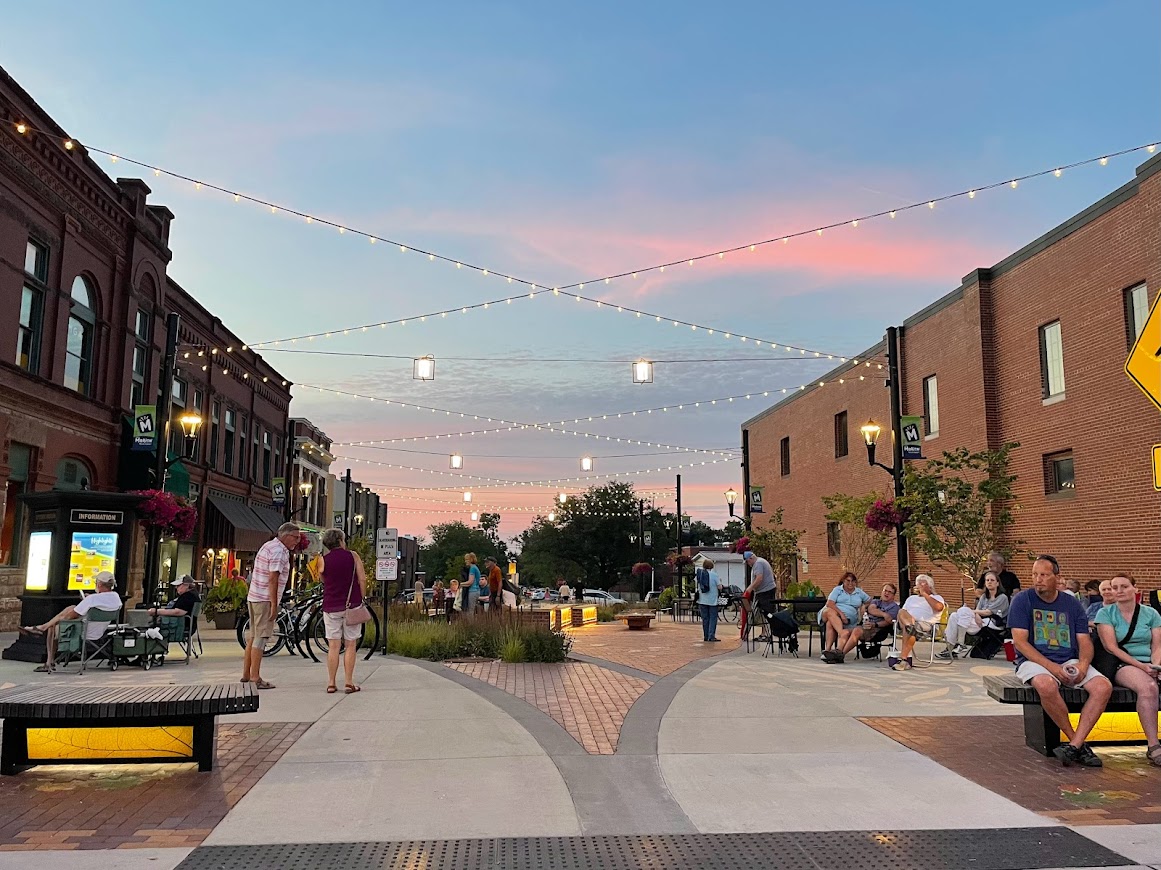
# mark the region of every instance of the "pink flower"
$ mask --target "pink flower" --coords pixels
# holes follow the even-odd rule
[[[866,526],[874,531],[882,533],[887,532],[895,528],[900,524],[906,521],[906,514],[897,508],[893,498],[876,500],[865,516]]]
[[[145,490],[130,493],[144,498],[138,509],[139,518],[143,525],[150,528],[159,528],[164,534],[168,534],[180,540],[187,538],[192,534],[196,526],[197,518],[196,508],[183,498],[162,490]]]

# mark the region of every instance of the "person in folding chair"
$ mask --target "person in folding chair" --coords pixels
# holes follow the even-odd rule
[[[197,630],[196,621],[192,615],[201,598],[193,588],[194,580],[187,574],[179,577],[170,583],[177,597],[165,606],[149,608],[147,612],[153,617],[176,617],[186,620],[185,629],[172,639],[179,639],[187,654],[187,662],[192,649],[192,639]]]
[[[890,638],[901,607],[897,600],[897,589],[894,583],[887,583],[883,586],[880,596],[871,600],[868,604],[862,628],[862,637],[858,645],[858,654],[867,659],[880,657],[882,643]]]
[[[55,669],[59,626],[62,621],[83,619],[89,611],[95,609],[108,612],[119,612],[122,606],[121,598],[115,591],[115,577],[111,572],[101,571],[95,578],[97,593],[84,597],[78,604],[68,606],[47,622],[33,626],[21,627],[20,631],[26,634],[41,635],[45,637],[47,655],[45,664],[35,668],[35,672],[52,673]],[[85,642],[100,641],[111,623],[93,620],[87,623]]]
[[[913,668],[913,659],[912,652],[917,641],[922,638],[933,638],[941,620],[941,614],[947,605],[941,596],[935,594],[933,578],[926,574],[921,574],[916,577],[915,586],[916,593],[906,599],[897,617],[897,631],[903,635],[902,646],[898,656],[894,655],[888,657],[888,667],[897,670],[907,670]]]
[[[825,606],[819,611],[818,618],[819,624],[825,627],[824,647],[821,656],[823,662],[829,664],[844,663],[846,654],[853,649],[861,638],[863,618],[870,596],[859,587],[859,580],[853,572],[848,571],[843,574],[839,584],[829,593]]]

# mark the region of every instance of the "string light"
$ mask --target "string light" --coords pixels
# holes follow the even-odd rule
[[[977,186],[971,189],[933,197],[874,213],[849,217],[831,224],[781,234],[775,238],[749,241],[739,245],[694,255],[687,255],[668,262],[636,267],[623,272],[584,280],[589,283],[613,280],[660,270],[664,267],[713,258],[723,260],[726,254],[746,250],[752,251],[778,241],[786,243],[789,239],[814,233],[821,236],[825,230],[850,225],[856,220],[862,222],[927,205],[933,209],[934,204],[964,197],[974,198],[976,192],[990,190],[999,186],[1055,173],[1057,169],[1070,169],[1098,162],[1103,166],[1112,158],[1143,150],[1151,152],[1160,142],[1150,142],[1096,157],[1080,160],[1064,166],[1041,170],[1006,180]],[[428,251],[355,228],[216,184],[93,146],[87,146],[92,152],[108,156],[114,162],[120,160],[177,180],[221,193],[335,229],[390,244],[405,252],[409,249],[425,254],[432,260],[439,260],[455,265],[457,269],[466,268],[488,275],[495,275],[533,288],[533,282],[487,267],[470,263],[432,251]],[[33,129],[27,122],[18,122],[15,129],[22,134]],[[581,287],[582,281],[558,286],[559,290]]]

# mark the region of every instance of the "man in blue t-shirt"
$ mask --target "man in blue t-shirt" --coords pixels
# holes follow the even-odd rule
[[[1037,690],[1043,709],[1069,741],[1053,750],[1065,767],[1077,764],[1088,767],[1102,767],[1102,762],[1084,741],[1104,710],[1112,691],[1111,682],[1092,666],[1093,650],[1088,621],[1083,607],[1076,598],[1059,591],[1060,569],[1056,558],[1043,554],[1033,563],[1033,588],[1017,595],[1011,605],[1007,621],[1016,651],[1017,677]],[[1065,686],[1084,687],[1088,695],[1077,728],[1073,728],[1059,688]]]

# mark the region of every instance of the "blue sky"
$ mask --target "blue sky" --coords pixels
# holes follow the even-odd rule
[[[807,228],[1159,139],[1157,4],[1144,2],[1029,3],[759,3],[419,4],[345,3],[336,12],[308,3],[6,4],[0,63],[80,141],[547,285],[568,283]],[[312,344],[311,349],[410,356],[431,353],[441,360],[435,383],[411,381],[408,361],[267,352],[267,358],[294,380],[514,420],[543,421],[794,386],[826,369],[821,363],[773,360],[733,342],[542,297],[473,314]],[[850,355],[876,343],[885,329],[1130,178],[1142,154],[907,215],[651,276],[586,287],[594,296],[726,330]],[[172,275],[246,340],[255,341],[423,313],[505,295],[504,283],[149,175],[153,198],[174,210]],[[676,464],[670,456],[620,457],[654,450],[525,432],[454,440],[474,474],[522,481],[577,474],[577,456],[592,451],[603,473]],[[434,416],[299,390],[293,407],[340,441],[439,434],[470,429]],[[737,445],[739,424],[761,406],[746,402],[590,425],[590,432],[704,448]],[[735,462],[685,472],[686,502],[696,518],[721,523],[720,491],[738,482]],[[397,445],[434,455],[349,449],[346,455],[445,470],[450,441]],[[458,485],[450,478],[354,465],[364,482],[411,487]],[[659,365],[653,386],[632,386],[626,361],[641,355],[659,359],[747,358],[752,360]],[[548,504],[556,488],[514,493],[475,499],[521,506]],[[451,515],[397,513],[391,523],[410,533]],[[632,478],[646,490],[673,486],[673,471]],[[515,535],[527,515],[510,513],[502,528]],[[594,360],[588,363],[518,363],[546,358]],[[426,503],[387,496],[394,509]],[[56,24],[45,30],[47,7],[59,7]]]

